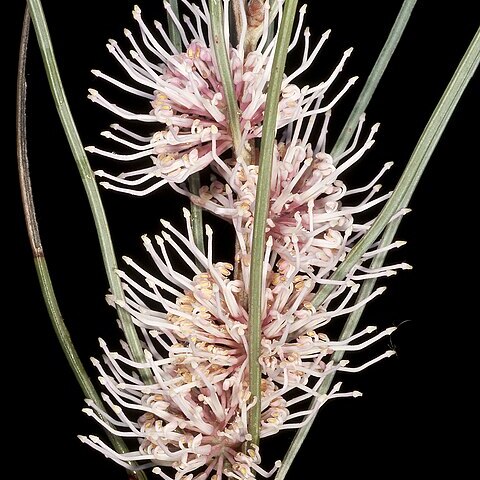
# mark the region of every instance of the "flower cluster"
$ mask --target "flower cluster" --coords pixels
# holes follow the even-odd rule
[[[270,475],[259,466],[260,456],[255,445],[245,456],[240,449],[248,438],[247,413],[253,403],[246,380],[248,347],[246,332],[248,328],[248,314],[242,299],[249,285],[231,278],[233,265],[212,260],[212,230],[207,226],[208,254],[203,256],[193,241],[189,212],[185,209],[188,237],[163,220],[164,232],[153,241],[145,235],[142,240],[158,271],[153,275],[129,258],[124,258],[133,273],[117,272],[123,280],[127,299],[119,305],[130,313],[135,324],[144,334],[146,364],[135,363],[126,345],[124,355],[109,350],[105,342],[101,341],[106,369],[99,361],[93,360],[100,373],[100,381],[110,393],[103,398],[118,418],[102,412],[91,401],[85,412],[96,418],[106,429],[119,436],[139,438],[139,451],[119,455],[96,437],[80,438],[124,466],[134,460],[148,461],[142,468],[151,467],[165,479],[170,478],[162,467],[171,467],[177,471],[175,479],[187,478],[204,479],[213,471],[220,478],[254,479],[253,472]],[[265,301],[262,328],[262,351],[259,360],[262,370],[261,437],[267,437],[284,429],[299,428],[307,422],[328,399],[344,396],[358,396],[359,392],[339,393],[340,383],[327,394],[320,395],[317,391],[326,377],[334,371],[358,371],[394,352],[389,351],[362,366],[349,368],[346,360],[336,364],[328,359],[333,352],[362,349],[392,332],[395,328],[389,328],[363,341],[358,340],[375,332],[375,327],[368,327],[344,341],[331,341],[321,328],[333,320],[362,306],[347,306],[359,286],[351,280],[345,281],[318,310],[311,303],[315,282],[293,265],[279,260],[274,268],[267,268],[275,257],[272,237],[268,238],[265,266]],[[168,247],[182,256],[192,275],[182,275],[172,268]],[[147,385],[127,371],[131,369],[150,368],[156,383]],[[307,398],[315,399],[313,406],[306,410],[298,406]],[[129,420],[123,409],[136,412],[136,420]],[[201,468],[202,472],[191,478],[185,475]],[[366,301],[382,293],[380,287]],[[327,308],[334,299],[338,304],[334,309]],[[193,252],[196,265],[186,253]],[[120,303],[114,297],[108,297],[111,303]]]
[[[185,16],[186,32],[167,4],[166,8],[180,32],[186,52],[176,51],[159,23],[155,23],[169,51],[165,50],[143,22],[138,7],[133,10],[145,48],[159,59],[149,61],[129,31],[125,32],[134,49],[129,60],[115,41],[108,48],[133,79],[154,93],[130,87],[100,72],[93,73],[126,90],[150,101],[152,109],[148,114],[133,114],[110,103],[94,91],[90,98],[123,117],[162,125],[162,129],[147,138],[115,125],[121,136],[105,131],[104,135],[136,151],[125,156],[90,147],[90,151],[127,162],[148,157],[154,164],[117,176],[96,172],[111,181],[106,187],[142,196],[166,183],[196,204],[231,223],[238,247],[234,263],[213,259],[213,230],[206,225],[207,248],[204,254],[195,244],[190,212],[185,208],[186,234],[162,219],[163,230],[152,239],[143,235],[143,242],[156,271],[144,268],[130,258],[123,258],[130,269],[117,272],[123,282],[125,300],[109,295],[107,301],[128,311],[142,338],[146,362],[136,361],[125,343],[123,353],[111,351],[102,340],[103,361],[93,360],[108,394],[102,395],[109,412],[89,400],[85,412],[116,436],[138,439],[138,449],[120,454],[94,435],[80,439],[126,468],[151,469],[165,480],[252,480],[258,474],[269,478],[279,466],[279,461],[269,472],[262,467],[258,445],[252,444],[247,424],[248,411],[260,401],[261,415],[260,438],[270,437],[282,430],[305,426],[329,398],[360,396],[360,392],[341,392],[339,382],[323,394],[321,387],[333,372],[357,372],[394,353],[391,349],[364,364],[350,367],[347,360],[333,361],[333,353],[360,350],[393,333],[394,327],[378,332],[372,325],[342,340],[330,339],[324,326],[359,309],[385,290],[382,286],[360,301],[355,300],[361,280],[390,275],[409,266],[402,263],[374,269],[367,265],[378,253],[401,246],[401,241],[382,248],[374,244],[342,280],[331,280],[331,275],[375,219],[375,208],[391,195],[379,195],[378,180],[392,164],[385,164],[373,180],[363,187],[349,189],[340,177],[373,145],[377,124],[361,140],[365,116],[361,116],[353,141],[347,150],[334,158],[327,151],[326,139],[331,108],[354,81],[350,81],[323,107],[324,94],[343,67],[348,51],[327,80],[312,88],[300,88],[291,83],[314,59],[327,37],[328,32],[310,53],[307,28],[302,66],[284,79],[278,114],[278,128],[286,127],[275,145],[263,269],[263,295],[261,333],[261,398],[252,397],[248,382],[249,277],[258,167],[234,152],[226,118],[224,98],[213,52],[208,10],[182,0],[196,18],[196,26]],[[242,149],[249,149],[255,158],[255,138],[261,135],[266,88],[277,38],[268,39],[268,7],[264,13],[264,30],[256,50],[245,55],[242,44],[247,28],[246,14],[243,10],[244,25],[237,48],[230,47],[230,58],[242,129]],[[192,174],[210,165],[210,181],[194,195],[183,182]],[[320,306],[315,303],[315,294],[326,284],[334,287]],[[144,368],[152,371],[153,383],[147,385],[136,372]],[[298,43],[305,9],[301,9],[299,24],[290,48]],[[324,119],[314,143],[309,140],[320,117]],[[172,253],[185,264],[174,269]]]
[[[334,160],[325,150],[325,139],[321,137],[314,150],[307,140],[300,140],[297,135],[287,136],[275,146],[267,231],[274,241],[273,250],[288,264],[298,264],[299,269],[310,274],[320,268],[322,277],[331,273],[344,254],[357,239],[367,231],[368,225],[354,224],[354,214],[363,212],[389,198],[390,193],[374,198],[381,186],[376,182],[393,163],[386,163],[377,176],[367,186],[349,190],[339,177],[345,170],[354,165],[373,144],[372,138],[378,127],[374,126],[363,146],[355,150],[364,120],[362,116],[355,141],[350,148]],[[240,237],[242,260],[248,264],[249,254],[248,246],[252,231],[255,196],[259,165],[248,165],[240,158],[223,161],[218,158],[213,168],[216,174],[211,183],[201,188],[198,195],[191,194],[185,186],[171,185],[176,191],[189,197],[192,202],[232,223]],[[347,198],[364,193],[364,198],[353,206],[347,206],[343,203]],[[295,121],[296,132],[300,131],[302,119]],[[337,164],[344,159],[343,164]]]
[[[96,171],[96,175],[109,181],[100,183],[106,188],[139,196],[148,194],[165,184],[184,182],[188,176],[205,168],[233,146],[229,130],[224,93],[214,55],[208,9],[183,1],[197,20],[195,27],[186,15],[184,21],[192,38],[187,41],[187,34],[167,4],[167,11],[180,30],[185,50],[180,53],[170,42],[160,22],[154,23],[169,52],[158,41],[143,21],[139,7],[134,7],[133,16],[139,26],[145,53],[136,41],[131,31],[124,31],[133,48],[129,59],[115,40],[110,40],[106,47],[137,85],[133,86],[118,81],[98,70],[91,71],[97,76],[142,99],[149,111],[134,113],[109,102],[96,90],[90,89],[90,99],[124,119],[147,123],[156,127],[154,133],[148,136],[140,135],[117,124],[110,125],[113,131],[103,131],[102,135],[134,151],[127,154],[112,152],[92,146],[86,147],[87,151],[124,162],[144,161],[142,167],[114,176],[102,170]],[[261,136],[267,86],[273,62],[273,52],[277,43],[277,35],[269,43],[267,28],[255,50],[247,53],[242,46],[247,29],[246,17],[237,48],[229,47],[231,70],[237,102],[243,143],[249,148],[247,141]],[[329,35],[328,30],[313,50],[309,51],[309,33],[307,28],[302,66],[284,79],[278,106],[278,127],[286,126],[314,104],[314,109],[310,114],[328,111],[357,79],[351,79],[329,104],[320,108],[320,104],[327,90],[338,75],[351,51],[347,50],[329,78],[316,86],[302,89],[292,83],[314,60]],[[298,30],[289,48],[293,48],[297,45],[305,11],[302,8]],[[268,8],[264,24],[268,26]]]

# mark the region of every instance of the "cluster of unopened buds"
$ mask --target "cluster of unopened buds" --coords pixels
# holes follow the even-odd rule
[[[258,167],[244,152],[254,155],[255,139],[261,137],[267,87],[278,36],[269,37],[269,2],[264,2],[263,27],[256,49],[247,53],[243,46],[248,27],[245,10],[237,47],[229,46],[231,70],[239,112],[242,140],[241,148],[235,150],[228,123],[224,93],[215,58],[209,14],[204,0],[200,5],[181,0],[191,15],[178,20],[167,3],[166,10],[179,30],[185,48],[178,52],[160,23],[155,22],[156,34],[144,23],[138,6],[132,13],[139,27],[141,44],[129,30],[124,32],[133,49],[128,54],[113,40],[106,46],[136,85],[125,84],[95,69],[93,74],[142,99],[144,111],[136,114],[113,104],[93,89],[89,98],[124,119],[148,123],[151,134],[139,134],[117,124],[102,134],[131,153],[116,153],[89,146],[86,150],[136,166],[117,176],[97,170],[106,188],[143,196],[167,184],[199,206],[231,223],[237,248],[234,264],[213,259],[213,230],[206,225],[206,254],[195,245],[190,211],[184,208],[185,230],[179,230],[165,220],[160,235],[142,238],[153,265],[148,271],[130,258],[124,258],[129,270],[116,272],[122,278],[126,301],[108,295],[108,301],[128,311],[144,342],[145,362],[136,362],[127,344],[123,344],[124,353],[111,351],[102,340],[103,361],[93,360],[107,393],[102,396],[110,411],[104,411],[89,399],[85,412],[116,436],[138,439],[138,448],[130,453],[118,453],[96,436],[80,438],[125,468],[150,469],[165,480],[250,479],[271,476],[279,466],[278,461],[269,472],[262,468],[258,445],[252,444],[247,423],[248,413],[254,404],[261,403],[260,438],[306,425],[326,401],[338,397],[359,396],[359,392],[342,392],[339,382],[326,393],[318,393],[322,384],[333,372],[357,372],[394,353],[390,350],[360,366],[348,366],[348,360],[333,362],[334,352],[361,350],[393,332],[393,327],[376,333],[376,327],[367,327],[342,341],[327,337],[324,326],[362,307],[385,290],[380,287],[359,303],[354,301],[361,280],[390,275],[409,266],[405,263],[374,269],[367,266],[378,253],[401,246],[401,241],[382,248],[375,243],[341,282],[329,278],[376,218],[369,210],[387,200],[390,194],[379,195],[378,180],[392,164],[385,164],[370,183],[350,190],[341,180],[342,174],[356,163],[373,144],[378,124],[363,135],[365,116],[361,117],[350,147],[335,158],[327,152],[326,139],[331,110],[356,79],[352,79],[331,95],[331,87],[352,50],[347,50],[332,73],[316,87],[300,87],[293,83],[312,63],[330,33],[326,32],[311,50],[308,29],[302,30],[305,8],[300,9],[299,21],[289,49],[296,48],[303,30],[305,40],[301,66],[284,78],[278,105],[278,141],[275,146],[263,270],[263,311],[261,329],[261,398],[253,398],[248,386],[248,305],[251,253]],[[209,168],[211,179],[194,194],[185,183],[190,175]],[[313,298],[320,287],[334,284],[334,289],[319,306]],[[137,372],[148,368],[155,381],[147,385]],[[185,263],[179,268],[173,268],[172,252]]]

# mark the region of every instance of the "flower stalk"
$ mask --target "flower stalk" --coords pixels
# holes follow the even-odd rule
[[[259,159],[259,169],[255,201],[250,280],[248,305],[249,317],[249,386],[252,397],[257,401],[249,412],[249,431],[252,443],[258,445],[260,437],[261,395],[261,371],[259,361],[261,342],[262,307],[263,301],[262,276],[265,251],[265,232],[270,203],[270,188],[275,140],[277,130],[278,100],[280,93],[288,48],[296,12],[298,0],[286,0],[281,23],[279,29],[279,35],[275,51],[272,70],[268,89]]]

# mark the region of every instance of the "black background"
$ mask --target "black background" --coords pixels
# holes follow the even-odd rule
[[[387,280],[388,291],[367,309],[362,322],[384,326],[402,325],[390,340],[398,355],[360,374],[344,378],[347,387],[364,391],[363,398],[335,401],[323,409],[288,478],[333,476],[338,478],[425,475],[428,479],[440,471],[462,479],[471,458],[465,435],[472,430],[474,395],[469,392],[478,376],[468,364],[476,346],[471,330],[478,318],[474,304],[476,283],[470,279],[475,267],[477,236],[472,230],[477,227],[477,176],[469,170],[478,164],[479,77],[473,79],[441,140],[411,205],[414,211],[404,220],[398,237],[409,242],[394,258],[414,264],[414,269]],[[124,478],[123,471],[80,443],[75,435],[100,432],[96,425],[82,414],[82,394],[69,371],[53,333],[39,291],[26,236],[12,154],[3,160],[9,165],[9,177],[3,184],[14,187],[4,205],[14,215],[13,232],[4,236],[14,241],[6,262],[14,261],[4,305],[8,312],[3,321],[10,331],[5,334],[7,356],[4,369],[15,381],[4,394],[12,424],[11,452],[22,455],[22,464],[13,466],[24,479],[37,473],[48,478]],[[97,337],[101,336],[116,344],[115,313],[103,303],[107,285],[87,202],[51,99],[38,50],[32,37],[28,67],[30,157],[34,192],[43,242],[60,305],[75,342],[87,366],[89,356],[98,354]],[[383,184],[392,187],[480,21],[472,1],[453,2],[419,1],[404,37],[367,112],[369,123],[382,122],[375,146],[357,168],[351,181],[362,183],[387,160],[396,162]],[[91,76],[90,69],[95,67],[122,79],[122,74],[103,46],[109,36],[123,41],[122,27],[136,29],[130,14],[132,2],[107,0],[69,2],[43,1],[66,93],[84,144],[100,144],[99,132],[116,119],[86,99],[86,90],[91,86],[115,96],[114,89]],[[356,48],[341,79],[360,74],[360,80],[334,112],[330,139],[335,138],[391,27],[402,1],[380,2],[368,1],[310,2],[308,21],[312,31],[312,43],[328,27],[334,31],[315,64],[301,83],[320,81],[348,46]],[[138,199],[102,191],[118,254],[146,260],[139,237],[144,233],[158,233],[160,216],[176,222],[182,201],[165,189],[148,198]],[[282,455],[289,434],[264,443],[266,467]],[[163,18],[162,1],[139,1],[146,19]],[[16,35],[8,49],[13,57],[18,46],[22,15],[22,1],[13,6]],[[226,255],[231,252],[220,245],[228,233],[217,221],[209,220],[220,232],[219,251]],[[112,163],[94,157],[93,167],[109,169]],[[390,348],[386,341],[368,355]],[[8,94],[13,98],[13,81]]]

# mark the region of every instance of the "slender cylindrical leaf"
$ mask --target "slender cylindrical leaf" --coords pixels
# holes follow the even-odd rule
[[[116,274],[117,264],[115,254],[107,220],[94,175],[91,169],[80,138],[64,91],[44,13],[40,0],[28,0],[29,11],[32,19],[54,101],[84,186],[91,209],[97,231],[106,272],[112,292],[116,299],[124,302],[124,294],[120,280]],[[144,356],[138,336],[129,314],[118,306],[117,311],[128,344],[136,361],[144,362]],[[150,384],[153,378],[149,370],[143,369],[141,373],[143,379]]]

